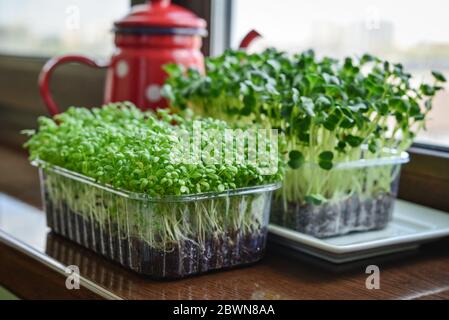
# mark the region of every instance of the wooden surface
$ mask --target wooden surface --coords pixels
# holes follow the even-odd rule
[[[47,253],[62,262],[84,266],[84,270],[89,270],[86,276],[102,286],[108,286],[116,294],[127,299],[365,299],[380,299],[449,298],[449,254],[439,255],[439,251],[447,251],[448,242],[439,246],[427,248],[427,252],[399,261],[391,262],[375,259],[369,262],[378,264],[381,270],[381,290],[368,290],[365,286],[366,277],[365,270],[367,263],[356,263],[339,270],[332,270],[332,266],[301,254],[292,259],[292,252],[284,252],[278,247],[271,246],[265,259],[253,266],[189,278],[181,281],[151,281],[125,270],[120,267],[99,258],[95,255],[59,237],[50,235],[47,243]]]
[[[101,297],[82,286],[79,290],[67,290],[65,286],[65,277],[61,274],[57,273],[41,263],[37,263],[34,258],[28,256],[13,248],[4,244],[0,243],[0,252],[1,256],[0,263],[0,284],[18,296],[29,299],[100,299]]]
[[[419,251],[399,254],[336,266],[304,254],[295,254],[291,251],[270,245],[265,258],[259,263],[248,267],[203,275],[176,281],[154,281],[131,272],[99,256],[49,232],[45,225],[45,217],[39,210],[19,202],[8,196],[0,196],[0,238],[3,242],[0,246],[0,284],[19,296],[25,298],[96,298],[100,297],[131,299],[449,299],[449,239],[423,246]],[[36,171],[27,165],[26,158],[12,151],[0,148],[1,168],[0,183],[1,191],[22,199],[39,207],[39,190]],[[64,265],[78,264],[83,278],[81,291],[65,289]],[[380,290],[368,290],[365,286],[366,276],[365,269],[370,263],[380,266]]]

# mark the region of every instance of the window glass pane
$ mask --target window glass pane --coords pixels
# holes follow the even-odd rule
[[[414,75],[417,80],[430,80],[430,70],[440,70],[449,80],[449,21],[447,17],[449,10],[449,2],[445,0],[412,1],[408,0],[375,0],[371,1],[347,0],[319,0],[309,1],[287,0],[280,1],[264,0],[234,0],[231,42],[235,48],[244,35],[253,28],[263,34],[264,39],[254,44],[251,50],[259,50],[264,47],[273,46],[291,52],[312,48],[320,55],[329,55],[335,57],[341,57],[347,55],[358,55],[367,51],[390,61],[403,63],[406,69]],[[416,141],[449,146],[449,86],[446,82],[446,89],[437,96],[427,124],[428,131],[422,131]]]
[[[51,56],[64,53],[83,53],[98,57],[106,57],[112,52],[113,44],[112,23],[126,14],[130,7],[130,0],[115,0],[103,1],[81,0],[0,0],[0,54],[35,56]]]

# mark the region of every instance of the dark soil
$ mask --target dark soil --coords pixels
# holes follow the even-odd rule
[[[273,200],[273,208],[270,222],[293,229],[300,232],[320,238],[328,237],[346,234],[351,232],[372,230],[385,228],[391,219],[395,197],[389,193],[380,193],[373,198],[362,200],[356,195],[347,198],[337,203],[317,205],[293,203],[293,202],[287,204],[287,212],[284,212],[282,200]]]
[[[145,241],[134,237],[130,238],[123,234],[119,234],[117,226],[112,224],[100,226],[98,222],[94,222],[73,211],[65,205],[55,206],[46,193],[45,202],[48,226],[56,233],[61,235],[116,262],[141,274],[148,275],[155,278],[161,278],[173,279],[220,269],[229,268],[252,263],[261,259],[264,254],[267,234],[267,229],[265,228],[251,234],[245,234],[235,231],[222,235],[212,235],[201,243],[197,239],[185,240],[167,245],[164,249],[150,247]]]

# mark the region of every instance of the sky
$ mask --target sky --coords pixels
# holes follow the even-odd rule
[[[27,0],[0,0],[0,25],[10,25],[15,24],[30,27],[37,33],[45,33],[49,35],[58,34],[65,26],[65,22],[69,13],[67,8],[75,5],[79,7],[81,27],[85,28],[98,26],[111,25],[111,20],[119,19],[129,11],[130,0]]]
[[[232,43],[235,47],[239,41],[250,29],[255,28],[271,41],[286,43],[290,41],[305,41],[312,28],[317,26],[321,23],[327,23],[331,22],[342,25],[349,25],[369,19],[377,18],[381,20],[394,22],[394,41],[398,46],[406,47],[423,42],[449,42],[449,0],[374,0],[370,1],[362,0],[262,0],[234,0],[234,26]]]

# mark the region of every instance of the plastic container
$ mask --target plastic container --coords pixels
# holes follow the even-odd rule
[[[48,225],[53,231],[122,265],[139,273],[158,278],[179,278],[200,273],[252,263],[262,258],[265,248],[272,192],[281,185],[275,184],[239,189],[218,193],[207,193],[183,196],[171,196],[156,198],[115,189],[107,186],[98,184],[92,179],[64,169],[43,164],[40,168],[41,187]]]
[[[319,238],[341,235],[357,231],[364,231],[385,228],[392,218],[394,203],[398,189],[401,165],[410,159],[406,152],[399,153],[389,148],[382,153],[382,157],[368,158],[370,154],[364,150],[360,156],[360,160],[336,163],[331,170],[325,170],[316,165],[305,165],[296,170],[289,170],[286,174],[284,181],[284,188],[276,193],[273,200],[271,218],[270,222],[281,226]]]

